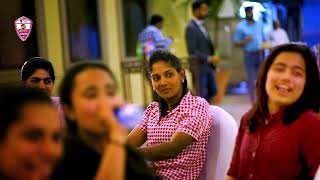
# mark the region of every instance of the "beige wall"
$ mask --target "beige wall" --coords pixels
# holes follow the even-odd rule
[[[120,82],[121,78],[121,68],[120,64],[121,58],[121,53],[120,49],[121,47],[119,17],[119,0],[102,0],[98,1],[99,11],[101,16],[100,21],[102,56],[102,62],[108,64],[111,68],[117,78],[117,81]],[[47,48],[47,57],[52,61],[56,74],[57,80],[55,86],[54,94],[56,95],[57,89],[64,74],[65,70],[64,64],[68,64],[68,57],[64,55],[64,49],[63,43],[67,43],[67,41],[63,39],[63,35],[62,31],[67,28],[61,26],[64,24],[61,22],[61,18],[62,14],[60,10],[61,8],[58,0],[43,0],[45,29],[46,31],[45,40]],[[122,89],[122,84],[118,82],[119,86],[119,95],[123,97]]]
[[[179,0],[171,1],[167,0],[165,1],[153,0],[149,0],[149,6],[148,13],[151,14],[156,13],[161,14],[164,18],[164,23],[162,31],[163,32],[165,36],[171,36],[174,38],[174,42],[172,46],[172,47],[175,51],[175,55],[176,54],[180,57],[185,57],[189,56],[187,55],[185,39],[184,34],[185,36],[185,26],[186,28],[188,22],[191,17],[191,2],[193,1],[187,0]]]
[[[55,70],[56,80],[55,84],[54,95],[56,95],[58,86],[63,76],[64,72],[63,63],[64,65],[63,57],[62,36],[60,17],[59,4],[59,0],[43,0],[44,12],[45,31],[46,31],[45,35],[45,39],[47,50],[46,49],[47,54],[47,58],[51,61],[53,65]]]
[[[122,45],[121,47],[122,40],[121,36],[125,34],[121,32],[120,24],[121,18],[120,8],[120,4],[119,0],[99,0],[100,10],[100,16],[102,17],[100,22],[101,24],[101,37],[102,47],[103,61],[108,64],[111,69],[117,78],[118,86],[119,87],[118,92],[121,97],[124,97],[122,80],[121,65],[121,60],[123,59],[121,51]]]

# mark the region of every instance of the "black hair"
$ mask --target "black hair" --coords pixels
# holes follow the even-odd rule
[[[194,12],[196,10],[200,9],[200,8],[202,4],[206,4],[206,5],[208,4],[204,1],[194,1],[192,4],[192,12]]]
[[[104,64],[99,62],[87,61],[82,61],[74,64],[68,69],[63,78],[59,87],[59,91],[60,101],[62,105],[66,106],[71,108],[72,106],[71,95],[74,89],[75,81],[76,76],[80,73],[85,70],[92,69],[100,69],[108,73],[111,77],[116,85],[116,80],[111,70]],[[67,133],[75,133],[77,130],[77,126],[75,122],[70,120],[66,113],[66,118],[67,127],[69,132]]]
[[[53,106],[52,102],[49,96],[42,90],[26,86],[20,85],[6,84],[8,85],[1,85],[0,88],[0,140],[2,140],[6,137],[9,127],[20,119],[22,115],[22,111],[25,106],[30,103],[39,103],[48,104]]]
[[[253,6],[249,6],[245,7],[245,12],[252,11],[253,10]]]
[[[158,14],[155,14],[151,16],[150,21],[150,25],[156,25],[158,23],[163,21],[163,17],[162,16]]]
[[[314,54],[306,45],[290,43],[290,44],[281,45],[275,48],[267,58],[265,59],[260,68],[259,73],[257,80],[256,89],[257,99],[253,107],[248,114],[248,122],[246,122],[247,127],[249,127],[250,132],[254,132],[256,128],[260,126],[269,115],[268,102],[268,96],[265,88],[266,84],[267,75],[271,66],[275,60],[278,55],[283,52],[292,52],[300,54],[303,58],[306,68],[306,80],[304,90],[300,97],[299,97],[297,101],[285,108],[284,116],[283,121],[284,124],[289,124],[293,122],[304,112],[310,109],[316,112],[319,112],[320,98],[320,84],[319,71],[316,62],[316,58]]]
[[[54,84],[55,78],[55,73],[52,65],[50,61],[41,57],[33,57],[26,61],[21,68],[21,79],[22,81],[26,81],[36,70],[41,69],[46,70],[48,73],[50,77]]]
[[[182,70],[182,67],[180,59],[168,50],[164,49],[159,49],[155,51],[154,51],[149,60],[147,67],[150,76],[152,69],[152,65],[158,62],[164,62],[168,64],[173,67],[179,72]],[[168,106],[164,99],[157,95],[158,100],[160,109],[160,114],[161,116],[165,116],[167,114]],[[180,102],[184,95],[188,92],[187,81],[186,77],[185,75],[182,86],[183,90],[183,94],[180,100],[176,105],[177,106]]]

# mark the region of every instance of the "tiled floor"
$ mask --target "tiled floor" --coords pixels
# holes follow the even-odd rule
[[[237,122],[238,126],[241,118],[244,113],[245,113],[250,109],[251,105],[248,95],[226,95],[223,100],[221,104],[217,104],[217,106],[221,107],[224,109],[234,117]]]

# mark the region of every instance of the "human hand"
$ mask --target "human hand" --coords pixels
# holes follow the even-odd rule
[[[251,41],[252,39],[253,41],[253,37],[250,35],[249,35],[245,37],[244,40],[246,43]]]
[[[109,139],[115,139],[120,142],[124,142],[127,136],[127,129],[122,126],[119,122],[114,113],[114,110],[124,105],[124,103],[119,97],[115,96],[113,97],[107,98],[103,100],[101,100],[98,104],[98,116],[108,135]]]
[[[213,55],[212,57],[211,55],[211,64],[215,65],[219,63],[220,59],[221,58],[217,55]]]

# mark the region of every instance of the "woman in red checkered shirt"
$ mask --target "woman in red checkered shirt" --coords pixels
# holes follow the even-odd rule
[[[197,179],[199,175],[205,159],[205,154],[212,121],[209,111],[209,105],[205,99],[192,95],[187,87],[187,82],[184,69],[181,68],[180,60],[173,54],[165,50],[156,50],[149,59],[148,69],[152,84],[153,89],[159,97],[159,100],[150,104],[145,111],[143,119],[139,125],[129,134],[128,143],[132,145],[148,159],[152,162],[152,166],[163,179]]]

